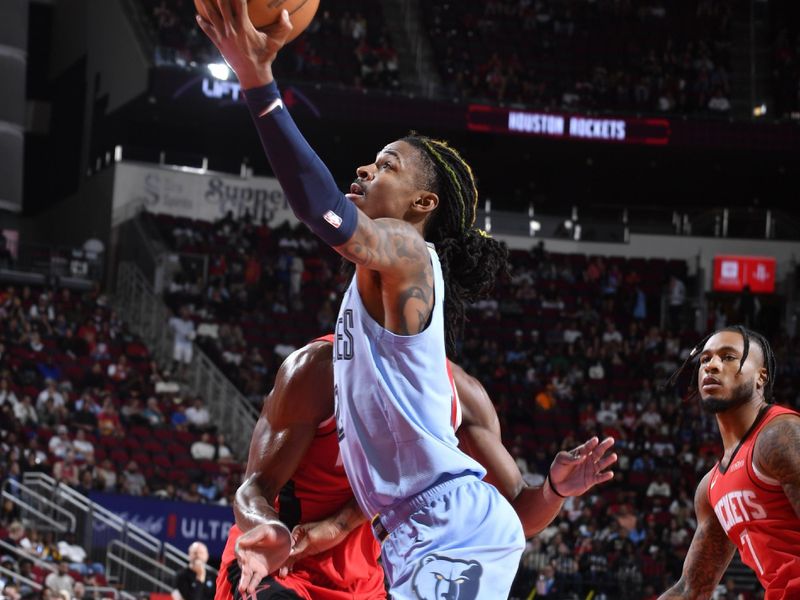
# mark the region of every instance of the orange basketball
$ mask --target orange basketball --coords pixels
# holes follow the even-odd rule
[[[269,34],[269,26],[277,22],[283,9],[288,11],[293,28],[287,41],[293,40],[309,26],[319,6],[319,0],[248,0],[247,4],[249,16],[254,26],[259,29],[265,29]],[[195,6],[200,15],[206,17],[201,0],[194,0]]]

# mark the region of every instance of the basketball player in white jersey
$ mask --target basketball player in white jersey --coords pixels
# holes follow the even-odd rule
[[[450,598],[494,600],[507,597],[525,543],[521,524],[512,507],[496,488],[482,481],[486,469],[459,450],[452,424],[455,391],[446,356],[454,353],[462,330],[465,304],[490,294],[496,277],[507,269],[505,248],[474,226],[478,196],[471,168],[447,143],[414,134],[386,145],[372,162],[358,168],[348,194],[341,194],[327,168],[304,140],[284,106],[272,74],[271,64],[292,27],[286,12],[272,37],[256,30],[249,19],[245,0],[202,0],[209,20],[198,16],[198,22],[238,76],[268,158],[295,214],[331,247],[356,265],[356,274],[344,297],[337,322],[334,344],[334,393],[339,441],[344,466],[362,513],[371,516],[375,535],[382,543],[382,558],[392,598]],[[275,537],[291,547],[290,533],[276,525]],[[590,454],[583,459],[598,464]],[[546,489],[555,492],[551,479]]]

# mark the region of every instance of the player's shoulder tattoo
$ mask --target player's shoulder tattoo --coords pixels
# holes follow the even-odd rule
[[[800,484],[800,418],[793,416],[780,416],[766,426],[759,434],[755,444],[754,455],[758,468],[770,477],[784,483],[789,481]]]

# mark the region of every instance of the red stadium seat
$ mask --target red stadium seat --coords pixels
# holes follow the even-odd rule
[[[122,465],[126,464],[129,460],[129,454],[125,449],[121,448],[116,448],[110,452],[109,457],[111,461],[118,465]]]
[[[146,438],[142,443],[142,448],[155,456],[156,455],[165,453],[165,449],[163,444],[157,440],[153,438]]]
[[[152,455],[152,460],[153,464],[164,469],[169,469],[173,467],[172,463],[167,455],[163,454]]]

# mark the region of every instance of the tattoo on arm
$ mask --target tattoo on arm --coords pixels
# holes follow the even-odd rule
[[[660,600],[673,599],[692,599],[709,598],[719,582],[733,555],[735,548],[716,521],[711,528],[708,523],[699,525],[686,558],[682,575],[679,581],[662,596]]]
[[[432,285],[420,282],[420,284],[409,287],[399,294],[397,298],[397,313],[399,317],[401,335],[412,335],[421,332],[425,327],[433,306],[432,298],[433,292]]]
[[[779,481],[796,514],[800,517],[800,419],[792,416],[778,418],[764,428],[759,435],[755,447],[755,459],[759,469],[766,475]]]
[[[347,243],[335,248],[342,256],[356,264],[381,274],[384,285],[391,285],[393,292],[392,312],[396,325],[393,331],[402,335],[414,335],[424,330],[434,305],[433,269],[428,248],[423,238],[410,224],[394,219],[371,219],[360,212],[357,230]]]
[[[348,242],[334,249],[353,263],[381,272],[408,271],[429,263],[429,254],[424,240],[410,224],[396,219],[381,219],[373,220],[360,212],[356,230]]]
[[[695,500],[695,509],[697,514],[698,526],[685,559],[682,575],[678,582],[663,594],[658,600],[670,600],[674,599],[689,600],[709,598],[722,577],[735,551],[735,547],[723,530],[708,500],[707,491],[708,475],[699,484]]]

